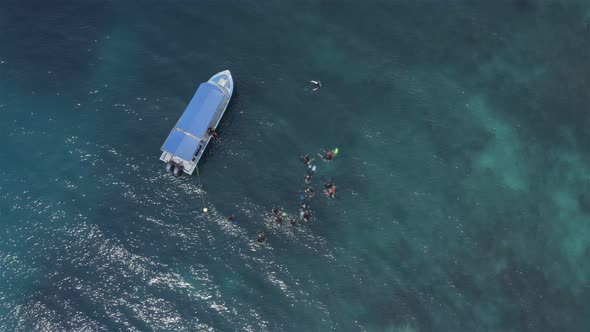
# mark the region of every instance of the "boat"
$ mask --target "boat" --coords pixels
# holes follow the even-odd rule
[[[180,176],[184,173],[190,174],[194,172],[222,117],[232,96],[234,85],[233,79],[229,70],[225,70],[214,75],[206,82],[200,84],[196,92],[178,121],[168,136],[161,148],[162,154],[160,160],[166,163],[166,170],[176,176]]]

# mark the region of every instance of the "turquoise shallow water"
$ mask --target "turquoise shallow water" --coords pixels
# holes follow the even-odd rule
[[[50,4],[8,0],[0,4],[0,137],[2,141],[0,175],[0,331],[167,331],[171,330],[268,331],[587,331],[590,327],[590,270],[587,266],[590,250],[590,157],[588,151],[590,47],[590,6],[584,1],[368,1],[224,1],[124,2],[63,0]],[[220,127],[221,139],[212,145],[201,163],[202,191],[196,177],[171,178],[158,160],[161,144],[200,82],[226,67],[232,71],[238,88]],[[314,186],[332,177],[338,188],[337,199],[317,197],[310,202],[315,220],[293,227],[272,225],[271,209],[277,205],[296,215],[305,172],[298,156],[338,146],[341,154],[331,163],[319,163]],[[255,245],[256,233],[265,228],[268,239],[265,247]],[[306,81],[319,78],[325,86],[312,93]],[[236,214],[238,225],[225,221],[229,214]],[[211,213],[202,214],[202,194]]]

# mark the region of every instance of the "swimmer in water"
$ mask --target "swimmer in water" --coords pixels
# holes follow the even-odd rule
[[[328,197],[333,198],[335,197],[336,190],[336,186],[333,186],[329,188],[330,189],[325,190],[325,193]]]
[[[314,89],[313,87],[312,91],[317,91],[322,85],[320,81],[316,81],[312,80],[308,82],[312,83],[314,85]]]
[[[279,215],[281,211],[280,210],[279,208],[275,207],[272,211],[274,215]]]
[[[279,215],[275,217],[275,222],[278,224],[282,224],[283,220],[282,216]]]
[[[308,183],[310,183],[312,180],[312,176],[314,175],[315,171],[315,167],[310,167],[312,168],[308,168],[305,178],[305,182]]]
[[[235,219],[235,217],[233,214],[231,215],[227,218],[228,221],[233,223]]]
[[[304,164],[306,165],[310,165],[313,160],[314,159],[312,159],[307,155],[303,155],[301,159]]]
[[[305,211],[306,210],[310,207],[309,206],[306,202],[302,202],[300,205],[301,210]]]
[[[315,193],[312,187],[307,187],[309,188],[306,188],[304,192],[305,196],[307,196],[309,198],[313,197],[315,194]]]
[[[327,161],[331,161],[334,157],[335,156],[334,152],[330,150],[330,151],[325,152],[325,154],[318,153],[318,156],[322,158]]]
[[[260,232],[258,235],[257,242],[260,243],[264,243],[266,240],[266,236],[264,232]]]
[[[294,224],[295,226],[297,222],[295,218],[291,218],[290,220],[290,224],[294,226]]]
[[[309,220],[312,216],[311,212],[310,211],[306,211],[304,212],[303,213],[302,217],[305,221],[309,221]]]

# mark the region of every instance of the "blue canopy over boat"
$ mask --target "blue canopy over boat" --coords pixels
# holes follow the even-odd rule
[[[199,138],[203,136],[208,128],[213,117],[224,97],[224,93],[219,86],[208,82],[200,85],[197,91],[179,120],[175,126]]]
[[[224,98],[224,93],[218,85],[209,82],[201,84],[176,125],[169,135],[162,147],[162,150],[190,162],[196,153],[202,138],[210,125],[215,113],[218,109]]]
[[[196,152],[200,143],[200,140],[190,136],[178,130],[174,129],[169,135],[163,146],[162,145],[162,150],[170,153],[181,158],[182,160],[190,161]]]

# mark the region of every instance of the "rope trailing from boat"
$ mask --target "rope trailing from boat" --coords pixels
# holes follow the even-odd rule
[[[197,177],[199,182],[199,186],[201,191],[201,197],[203,205],[203,212],[206,213],[208,212],[208,208],[207,208],[204,196],[204,192],[201,180],[200,174],[198,168],[198,166],[196,166]]]

